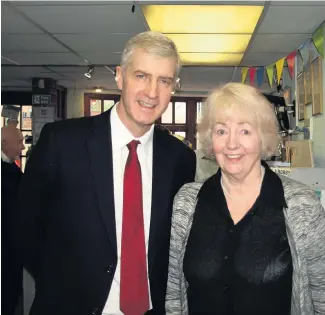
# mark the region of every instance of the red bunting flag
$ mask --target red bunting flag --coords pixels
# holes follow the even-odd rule
[[[291,52],[287,57],[288,58],[286,58],[289,71],[289,72],[291,79],[293,78],[294,68],[295,63],[295,59],[297,52],[295,51]]]
[[[249,77],[251,85],[255,85],[254,82],[256,70],[256,68],[249,68]]]

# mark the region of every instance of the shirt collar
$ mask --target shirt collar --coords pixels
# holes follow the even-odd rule
[[[13,163],[13,161],[11,161],[11,160],[5,153],[4,154],[2,150],[1,153],[1,158],[4,162],[12,164],[10,163]]]
[[[141,144],[146,152],[152,147],[153,141],[154,125],[152,125],[148,132],[147,132],[142,136],[136,139],[132,134],[126,127],[121,120],[118,115],[116,107],[118,103],[112,108],[110,119],[111,119],[112,141],[112,147],[116,149],[121,149],[133,140],[138,140]]]

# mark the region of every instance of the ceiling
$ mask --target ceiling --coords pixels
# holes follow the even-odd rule
[[[98,86],[108,90],[116,89],[113,75],[104,65],[113,68],[119,64],[123,48],[127,40],[136,34],[150,29],[136,0],[135,12],[130,11],[134,1],[1,1],[1,33],[2,89],[31,89],[31,77],[53,78],[64,87],[78,89],[93,89]],[[184,66],[180,76],[182,93],[202,93],[210,90],[220,83],[241,80],[240,66],[266,66],[287,55],[306,41],[325,19],[325,1],[273,1],[269,2],[253,1],[222,2],[218,1],[200,1],[200,4],[232,4],[263,5],[264,9],[239,66],[218,67]],[[84,75],[90,64],[95,65],[93,76],[89,81]],[[266,76],[262,91],[270,91]],[[173,1],[169,3],[194,4],[194,1]],[[167,1],[140,1],[140,3],[167,3]]]

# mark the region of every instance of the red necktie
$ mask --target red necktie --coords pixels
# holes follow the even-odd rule
[[[123,208],[121,259],[120,297],[120,310],[126,315],[143,315],[149,308],[149,298],[146,259],[146,254],[143,213],[142,190],[141,169],[137,154],[137,148],[139,141],[132,140],[127,146],[129,150],[129,155],[126,163],[124,177]]]

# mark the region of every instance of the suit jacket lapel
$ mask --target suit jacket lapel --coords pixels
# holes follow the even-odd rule
[[[158,238],[160,229],[166,227],[160,223],[166,222],[166,216],[169,216],[166,212],[169,208],[170,198],[170,194],[172,190],[173,168],[172,164],[173,162],[170,152],[168,150],[168,145],[164,140],[164,136],[160,130],[155,129],[153,141],[153,169],[152,192],[151,220],[150,225],[149,242],[148,257],[149,273],[150,273],[158,248],[155,242]]]
[[[93,175],[95,189],[96,189],[100,212],[103,219],[110,243],[117,254],[115,219],[114,194],[113,169],[112,154],[111,132],[110,119],[110,110],[94,118],[94,122],[92,132],[87,142]]]

